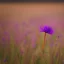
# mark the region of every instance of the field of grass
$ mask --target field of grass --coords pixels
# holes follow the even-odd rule
[[[19,3],[14,4],[14,3],[9,4],[5,3],[7,4],[2,3],[1,5],[0,3],[0,64],[64,64],[64,21],[63,23],[64,19],[64,4],[62,3],[42,3],[44,4],[40,3]],[[48,26],[47,25],[52,27],[55,32],[53,35],[47,34],[46,35],[45,41],[45,45],[43,45],[44,43],[44,35],[43,31],[42,34],[39,29],[40,29],[40,26],[44,26],[44,25]]]
[[[43,38],[43,34],[45,33],[41,34],[40,33],[40,37],[37,37],[36,41],[33,43],[33,47],[32,45],[31,38],[30,40],[29,36],[26,36],[24,40],[26,40],[25,43],[22,41],[21,40],[21,45],[17,45],[17,43],[15,43],[14,39],[11,35],[10,37],[10,41],[9,42],[11,43],[6,43],[5,41],[1,43],[0,44],[0,64],[64,64],[64,48],[60,46],[59,41],[60,43],[59,39],[60,40],[56,35],[51,36],[51,37],[52,38],[48,38],[50,37],[48,34],[47,37],[46,44],[43,50],[42,48]]]

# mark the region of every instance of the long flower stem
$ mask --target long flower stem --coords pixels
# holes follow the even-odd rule
[[[43,49],[44,49],[46,42],[46,32],[44,35],[44,42],[42,48]]]

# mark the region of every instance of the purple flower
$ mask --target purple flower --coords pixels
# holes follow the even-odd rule
[[[7,59],[4,59],[4,62],[7,62]]]
[[[48,26],[43,26],[45,27],[40,27],[40,32],[44,32],[49,34],[53,34],[53,29],[52,28]]]

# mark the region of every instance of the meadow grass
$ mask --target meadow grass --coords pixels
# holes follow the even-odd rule
[[[43,39],[42,41],[43,38],[41,36],[38,40],[37,38],[38,41],[34,42],[36,43],[36,47],[34,48],[32,48],[30,39],[31,38],[27,37],[26,42],[27,43],[24,47],[24,52],[21,53],[21,49],[19,48],[21,48],[19,45],[19,47],[16,45],[14,40],[13,37],[10,37],[10,43],[5,45],[4,47],[1,43],[0,48],[0,64],[64,64],[63,61],[64,63],[64,48],[62,47],[61,49],[59,44],[58,42],[56,46],[54,42],[54,45],[51,47],[48,45],[51,43],[47,43],[47,44],[44,49],[43,51],[42,49],[41,45],[42,46]],[[54,38],[52,38],[53,40],[55,42]],[[22,41],[21,44],[22,46]]]

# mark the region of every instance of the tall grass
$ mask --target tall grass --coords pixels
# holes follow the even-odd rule
[[[51,43],[49,43],[46,44],[46,45],[43,51],[41,45],[42,47],[41,43],[44,41],[42,39],[44,38],[40,37],[42,38],[38,37],[36,43],[35,41],[36,45],[34,49],[31,44],[32,43],[30,37],[26,36],[26,40],[25,38],[26,42],[26,45],[25,43],[23,44],[24,46],[23,45],[24,50],[22,53],[21,46],[23,42],[21,41],[20,45],[18,47],[15,43],[15,41],[13,37],[11,35],[10,37],[10,43],[5,45],[4,47],[1,42],[0,45],[0,64],[64,64],[63,61],[64,63],[64,48],[63,47],[61,48],[58,40],[56,41],[55,42],[56,36],[52,36],[53,38],[52,39],[53,41],[48,41],[47,39],[47,41]],[[53,44],[52,48],[51,45],[48,44],[50,44],[52,43],[50,42],[53,42],[52,46]],[[57,46],[56,44],[57,42]]]

